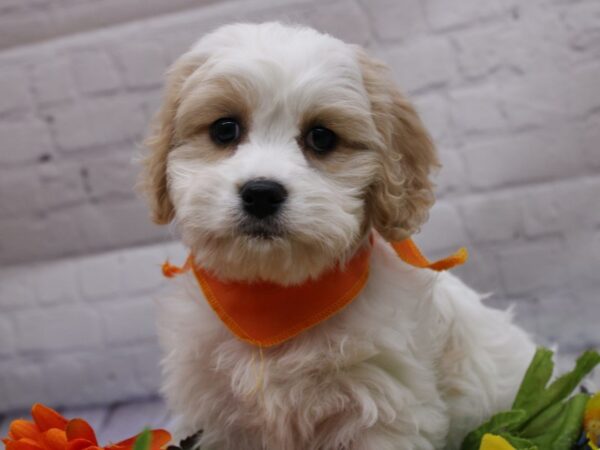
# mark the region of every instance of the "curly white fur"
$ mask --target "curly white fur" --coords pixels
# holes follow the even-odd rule
[[[370,279],[367,286],[356,301],[340,314],[281,346],[264,350],[263,363],[257,349],[238,340],[227,331],[203,298],[192,275],[183,279],[179,293],[161,301],[161,337],[166,352],[164,391],[172,409],[181,416],[181,436],[205,429],[203,443],[210,449],[315,449],[392,450],[457,448],[464,434],[494,412],[509,406],[534,350],[527,336],[512,324],[510,314],[483,307],[478,295],[451,274],[412,268],[401,262],[387,244],[378,239],[373,253]]]
[[[361,50],[310,29],[273,24],[226,26],[204,38],[178,61],[171,72],[165,103],[146,163],[144,186],[150,196],[158,222],[174,218],[197,262],[223,278],[251,281],[261,279],[288,285],[317,275],[352,255],[373,227],[388,239],[411,233],[425,218],[432,199],[428,171],[436,164],[434,149],[414,110],[397,92],[381,64],[369,60]],[[380,236],[376,235],[369,281],[356,300],[339,314],[283,344],[260,351],[232,336],[206,303],[193,276],[182,276],[180,291],[160,301],[160,334],[164,352],[164,393],[180,424],[180,437],[204,429],[200,445],[207,450],[415,450],[456,449],[465,433],[493,413],[509,406],[535,347],[526,334],[511,323],[511,314],[484,307],[479,296],[451,274],[413,268],[401,262]],[[239,186],[253,177],[278,180],[290,192],[279,221],[283,234],[266,240],[242,234]],[[313,155],[302,146],[302,133],[315,121],[334,129],[340,141],[334,153],[324,158]],[[245,134],[235,149],[220,148],[211,142],[207,129],[217,118],[235,116],[243,122]]]

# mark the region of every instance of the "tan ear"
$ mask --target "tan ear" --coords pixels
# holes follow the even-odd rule
[[[368,199],[369,214],[374,228],[386,239],[391,241],[404,239],[417,231],[427,218],[429,210],[434,201],[433,184],[430,179],[430,172],[439,165],[434,145],[419,116],[414,108],[400,93],[396,87],[386,66],[382,63],[372,59],[361,49],[357,48],[358,58],[362,69],[364,85],[370,98],[373,119],[380,134],[383,145],[378,150],[380,154],[380,165],[377,179],[370,188]]]
[[[181,91],[185,80],[201,65],[201,60],[198,56],[186,54],[179,58],[168,71],[165,91],[162,105],[154,120],[151,132],[145,143],[148,152],[142,159],[143,168],[138,181],[138,187],[146,196],[150,205],[153,221],[159,224],[167,224],[173,219],[174,209],[168,193],[167,172],[167,157],[169,152],[175,144],[174,137],[174,127],[175,116],[181,100]]]

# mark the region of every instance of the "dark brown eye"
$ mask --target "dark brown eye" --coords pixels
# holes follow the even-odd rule
[[[212,140],[219,145],[227,145],[238,141],[241,133],[241,128],[239,123],[236,119],[230,118],[221,118],[213,123],[210,128],[210,135]]]
[[[324,127],[318,126],[308,130],[305,136],[305,145],[316,153],[322,155],[326,154],[333,150],[337,143],[337,137],[334,132]]]

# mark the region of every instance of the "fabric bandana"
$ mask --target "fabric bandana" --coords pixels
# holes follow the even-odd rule
[[[195,264],[191,254],[183,267],[177,267],[165,262],[162,268],[164,275],[170,278],[182,273],[192,270],[207,301],[221,320],[234,335],[247,342],[260,347],[270,347],[284,342],[333,316],[353,301],[363,289],[368,279],[370,257],[372,246],[367,244],[343,267],[338,266],[322,275],[317,279],[312,279],[298,285],[284,286],[275,283],[263,281],[250,282],[224,281]],[[422,254],[412,239],[408,239],[391,243],[398,256],[405,262],[415,267],[443,271],[464,263],[469,255],[463,247],[450,256],[435,262],[429,262]]]

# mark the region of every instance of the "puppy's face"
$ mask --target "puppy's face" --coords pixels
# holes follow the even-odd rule
[[[352,254],[373,225],[389,240],[407,236],[421,223],[431,202],[431,187],[427,178],[431,164],[435,163],[433,149],[413,109],[395,92],[381,66],[370,61],[360,50],[309,29],[267,24],[226,26],[207,36],[172,67],[166,98],[155,135],[148,141],[153,153],[147,158],[144,184],[152,199],[156,221],[166,222],[174,217],[186,242],[204,267],[228,279],[261,279],[293,284],[316,275]]]

